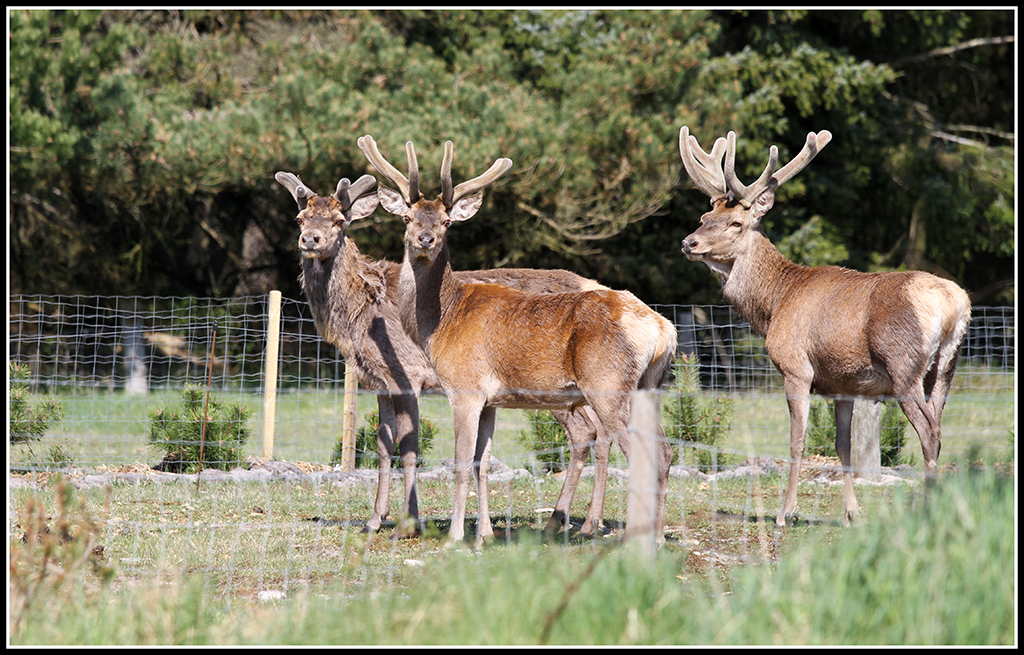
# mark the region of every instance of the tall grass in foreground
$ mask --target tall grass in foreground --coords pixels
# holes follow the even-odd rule
[[[891,508],[862,527],[843,530],[819,529],[784,550],[777,563],[736,566],[724,584],[688,565],[687,553],[666,547],[652,563],[641,560],[628,548],[607,544],[584,548],[524,542],[487,548],[482,554],[448,550],[429,554],[424,566],[398,584],[372,590],[345,588],[261,604],[218,606],[196,577],[153,581],[98,593],[83,587],[72,593],[64,586],[49,599],[36,597],[11,631],[11,644],[590,644],[818,644],[822,645],[1013,644],[1015,639],[1015,480],[983,470],[946,475],[932,486],[896,490]]]

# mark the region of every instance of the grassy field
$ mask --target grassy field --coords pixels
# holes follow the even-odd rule
[[[115,466],[159,461],[158,453],[147,445],[150,409],[180,404],[180,391],[154,391],[144,398],[97,392],[59,397],[66,413],[61,425],[32,446],[31,454],[22,447],[12,449],[13,464],[45,461],[47,452],[55,446],[68,453],[78,467]],[[959,370],[943,416],[943,460],[980,453],[1003,458],[1008,448],[1012,450],[1015,398],[1012,373],[964,364]],[[342,431],[343,395],[340,390],[305,389],[281,391],[277,398],[274,458],[288,461],[328,463]],[[788,415],[784,396],[777,392],[731,394],[734,410],[731,430],[722,447],[743,457],[752,456],[788,457]],[[531,458],[515,439],[515,433],[528,425],[521,411],[500,409],[494,443],[494,455],[511,466],[526,466]],[[426,395],[421,402],[421,414],[435,423],[440,431],[433,449],[424,461],[429,466],[453,455],[450,408],[442,395]],[[263,408],[261,396],[223,391],[213,394],[222,401],[241,403],[253,411],[250,426],[252,434],[246,454],[261,455],[263,434]],[[365,415],[377,408],[374,394],[358,393],[357,424],[365,426]],[[912,452],[920,453],[915,432],[908,430],[907,437]],[[625,466],[620,458],[616,465]]]
[[[780,475],[712,483],[673,479],[667,540],[652,562],[619,540],[625,509],[624,481],[612,479],[607,510],[610,532],[594,540],[579,540],[566,533],[545,540],[539,529],[560,484],[556,478],[519,479],[494,487],[492,509],[498,537],[482,551],[443,548],[452,485],[444,481],[420,483],[422,514],[431,519],[423,535],[395,540],[390,527],[371,536],[346,519],[368,515],[371,487],[301,483],[133,484],[76,491],[56,477],[39,478],[39,489],[10,488],[10,639],[12,644],[226,644],[452,644],[651,644],[842,645],[1011,644],[1015,642],[1016,493],[1014,477],[959,465],[932,484],[857,487],[867,520],[857,529],[837,525],[839,488],[802,484],[801,506],[812,520],[779,530],[771,522]],[[582,516],[590,486],[585,481],[572,515]]]

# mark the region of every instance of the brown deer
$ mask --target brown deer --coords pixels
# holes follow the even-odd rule
[[[297,244],[302,258],[301,285],[310,305],[319,335],[337,348],[355,368],[361,386],[376,391],[380,421],[376,439],[379,462],[377,491],[373,512],[365,527],[369,531],[378,531],[390,508],[391,459],[397,446],[404,473],[405,488],[403,513],[418,522],[415,468],[418,454],[418,396],[423,389],[440,389],[440,384],[424,352],[408,338],[401,326],[396,303],[400,263],[373,259],[362,254],[347,233],[350,223],[371,215],[379,204],[374,176],[364,175],[353,184],[342,178],[333,196],[319,197],[292,173],[278,172],[274,178],[290,191],[298,206],[297,222],[302,230]],[[611,443],[593,412],[587,407],[558,411],[553,414],[565,429],[571,447],[568,473],[547,529],[554,530],[563,523],[568,524],[569,508],[590,448],[594,444],[596,475],[602,479],[606,476]],[[543,293],[603,287],[598,283],[566,271],[542,271],[526,269],[497,269],[456,273],[466,281],[504,284]],[[592,501],[580,534],[591,534],[600,527],[604,496]]]
[[[776,188],[798,174],[831,139],[830,132],[808,133],[804,147],[790,163],[777,170],[778,148],[771,145],[768,166],[749,188],[738,181],[735,170],[736,134],[717,139],[710,153],[704,152],[685,126],[680,129],[680,152],[684,166],[697,187],[711,198],[712,209],[700,218],[701,226],[682,240],[682,250],[689,260],[704,262],[721,277],[723,294],[765,339],[769,356],[782,375],[790,414],[791,462],[786,498],[775,522],[781,526],[796,518],[798,473],[804,448],[811,393],[834,397],[837,451],[844,468],[844,525],[860,515],[853,489],[851,465],[851,424],[855,397],[895,397],[919,436],[928,475],[935,473],[941,438],[940,420],[970,316],[970,303],[966,292],[954,283],[920,271],[866,273],[835,266],[804,267],[787,260],[768,240],[760,221],[773,204]]]
[[[412,142],[405,144],[410,176],[406,177],[382,157],[373,138],[367,135],[357,140],[360,148],[377,170],[400,190],[378,186],[382,207],[406,221],[405,252],[399,283],[398,301],[403,328],[431,359],[452,409],[455,438],[456,492],[448,545],[463,541],[465,510],[471,472],[476,471],[479,515],[476,547],[492,536],[487,486],[488,456],[498,407],[565,409],[590,405],[610,438],[623,445],[627,437],[630,393],[638,389],[656,389],[661,383],[676,352],[675,326],[628,292],[599,288],[573,292],[544,294],[462,280],[452,272],[446,235],[451,222],[471,219],[481,207],[483,189],[496,182],[511,166],[511,159],[498,159],[486,173],[455,186],[452,181],[453,144],[446,141],[441,171],[441,192],[435,200],[427,200],[419,192],[417,160]],[[656,537],[663,541],[666,492],[672,449],[661,432]],[[604,496],[604,481],[595,479],[594,501]]]

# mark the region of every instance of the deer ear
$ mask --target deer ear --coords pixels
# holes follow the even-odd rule
[[[456,201],[448,212],[449,218],[454,221],[464,221],[473,217],[478,211],[482,204],[483,194],[482,191]]]
[[[347,222],[351,223],[353,221],[365,218],[372,214],[380,203],[380,199],[376,193],[372,193],[360,197],[353,201],[346,214]]]
[[[770,187],[760,194],[751,206],[751,215],[754,220],[758,221],[770,210],[774,203],[774,189]]]
[[[386,211],[399,216],[404,216],[410,208],[400,193],[389,188],[379,183],[377,191],[381,205]]]

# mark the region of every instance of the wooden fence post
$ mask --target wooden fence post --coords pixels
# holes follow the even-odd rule
[[[268,460],[273,457],[274,447],[274,433],[276,413],[276,391],[277,385],[280,332],[281,291],[273,290],[269,292],[268,313],[267,344],[265,367],[263,448],[262,453],[263,459]]]
[[[879,481],[881,477],[881,460],[880,449],[881,405],[872,400],[856,398],[854,402],[854,407],[851,431],[851,465],[854,470],[854,475],[869,481]]]
[[[355,439],[356,409],[358,382],[354,367],[350,366],[346,358],[345,365],[345,378],[343,411],[342,456],[341,468],[343,472],[351,473],[355,467]]]
[[[657,391],[632,392],[631,399],[629,477],[625,539],[635,545],[637,551],[646,557],[653,557],[656,552],[656,541],[655,528],[657,508],[657,454],[659,398]]]

